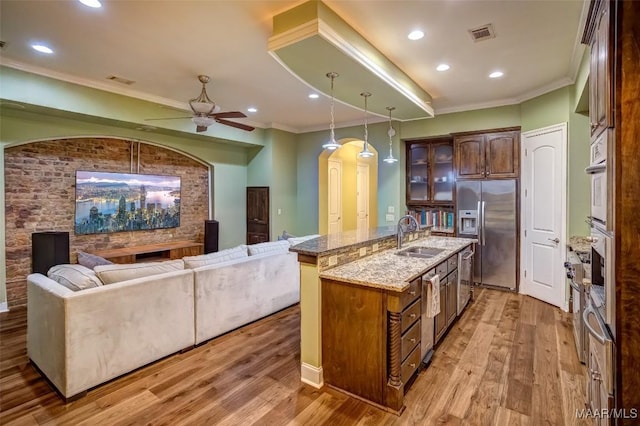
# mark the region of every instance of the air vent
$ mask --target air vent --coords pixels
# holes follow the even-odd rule
[[[110,75],[112,76],[108,76],[107,79],[113,81],[123,84],[127,85],[131,85],[135,83],[135,81],[126,79],[121,77],[116,77],[118,76]]]
[[[473,29],[468,30],[469,33],[474,41],[475,42],[486,40],[493,38],[495,38],[495,33],[491,24],[487,24]]]

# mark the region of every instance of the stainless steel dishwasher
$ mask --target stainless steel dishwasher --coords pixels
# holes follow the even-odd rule
[[[472,296],[473,274],[473,270],[474,253],[473,246],[470,246],[458,254],[458,295],[457,314],[460,315],[468,303]]]
[[[434,323],[435,317],[427,317],[428,288],[430,285],[429,280],[436,275],[435,268],[428,271],[422,278],[422,301],[421,324],[421,358],[424,365],[429,363],[433,354],[434,338]],[[441,303],[445,303],[442,300]]]

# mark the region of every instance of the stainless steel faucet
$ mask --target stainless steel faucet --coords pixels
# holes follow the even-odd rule
[[[400,218],[397,225],[397,249],[402,248],[403,237],[405,232],[408,231],[412,232],[416,231],[420,229],[420,227],[417,221],[414,216],[409,215],[405,215]],[[405,219],[409,222],[405,230],[402,225],[402,223]]]

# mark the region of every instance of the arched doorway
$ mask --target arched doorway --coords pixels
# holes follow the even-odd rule
[[[323,235],[352,230],[362,230],[377,226],[377,198],[378,158],[377,151],[369,144],[369,148],[375,155],[369,159],[357,157],[363,146],[363,141],[350,138],[340,140],[342,147],[335,151],[323,151],[319,157],[319,233]]]

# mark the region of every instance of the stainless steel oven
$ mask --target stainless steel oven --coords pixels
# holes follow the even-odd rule
[[[614,301],[615,295],[613,271],[613,256],[612,249],[613,239],[611,235],[594,222],[591,229],[591,282],[590,291],[593,304],[593,309],[596,310],[615,338],[615,305]]]
[[[567,281],[570,286],[572,305],[574,336],[578,357],[581,363],[586,363],[588,358],[588,338],[582,316],[586,307],[587,297],[585,286],[583,282],[584,274],[584,264],[589,264],[590,252],[581,252],[569,251],[567,254],[567,260],[564,266],[567,271]]]

